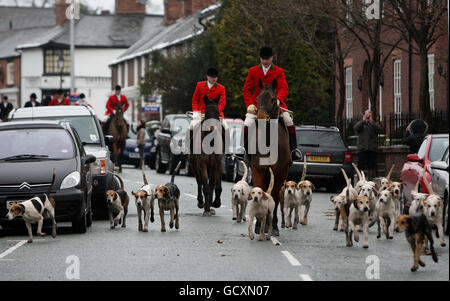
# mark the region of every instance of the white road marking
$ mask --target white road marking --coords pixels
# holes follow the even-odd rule
[[[281,252],[288,260],[291,264],[291,265],[296,266],[301,266],[300,262],[288,251],[281,251]]]
[[[275,246],[279,246],[282,245],[275,237],[271,236],[271,240],[272,242]]]
[[[311,277],[307,274],[300,274],[300,278],[301,277],[303,281],[313,281]]]
[[[185,195],[192,198],[197,199],[197,196],[187,193],[182,193]]]
[[[4,252],[0,254],[0,259],[4,258],[5,257],[16,250],[18,248],[24,244],[27,243],[27,240],[22,240],[20,241],[15,245]]]

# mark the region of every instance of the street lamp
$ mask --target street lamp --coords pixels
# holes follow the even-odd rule
[[[64,58],[62,53],[61,53],[58,58],[57,65],[60,71],[60,89],[62,89],[62,80],[64,65],[65,61],[64,63]]]

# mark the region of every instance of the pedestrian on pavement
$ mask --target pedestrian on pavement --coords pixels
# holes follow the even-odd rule
[[[285,75],[284,69],[279,67],[273,63],[274,54],[272,48],[268,46],[263,46],[260,50],[260,64],[250,68],[243,88],[243,96],[247,112],[244,124],[244,143],[247,152],[248,150],[248,127],[252,124],[252,120],[256,120],[257,116],[257,98],[261,91],[259,82],[261,81],[264,85],[272,85],[273,81],[277,82],[276,93],[278,99],[279,107],[287,110],[288,108],[286,104],[288,93],[288,86]],[[291,156],[292,160],[296,160],[301,159],[301,153],[298,149],[295,126],[292,118],[289,112],[282,111],[281,115],[289,133],[289,137]]]
[[[49,105],[52,100],[51,96],[47,96],[49,95],[45,96],[45,98],[43,98],[42,103],[41,105],[44,106],[49,106]]]
[[[367,110],[364,114],[362,120],[355,124],[354,129],[358,137],[357,143],[358,155],[358,168],[364,172],[369,175],[369,179],[374,179],[377,175],[377,165],[378,135],[383,131],[380,125],[374,121],[373,114],[371,110]]]
[[[2,102],[0,105],[0,121],[5,122],[6,122],[9,114],[13,109],[13,106],[10,102],[9,104],[8,97],[3,95]]]
[[[88,106],[92,108],[92,106],[87,102],[86,97],[84,93],[81,93],[79,99],[75,104],[75,106],[80,106],[80,105],[84,106]]]
[[[138,120],[138,125],[136,130],[137,134],[137,144],[139,151],[140,158],[140,162],[139,166],[141,169],[144,163],[145,165],[145,145],[146,143],[145,138],[146,126],[146,122],[143,120]]]
[[[37,97],[35,93],[32,93],[30,96],[30,100],[27,102],[26,102],[24,107],[34,107],[41,106],[41,103],[37,101]]]
[[[54,106],[69,105],[71,104],[68,98],[64,97],[64,94],[62,90],[59,90],[57,93],[57,94],[50,103],[49,106]]]
[[[402,143],[409,146],[410,148],[409,154],[410,153],[417,153],[423,141],[423,140],[427,134],[428,129],[428,125],[425,121],[420,119],[416,119],[411,122],[407,127],[403,138]]]

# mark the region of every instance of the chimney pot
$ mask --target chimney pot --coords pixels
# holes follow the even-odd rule
[[[68,20],[66,16],[66,11],[70,4],[65,2],[64,0],[57,0],[55,6],[56,24],[58,25],[62,25]]]

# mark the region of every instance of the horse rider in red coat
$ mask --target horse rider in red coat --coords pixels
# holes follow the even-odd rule
[[[207,69],[206,77],[206,81],[202,81],[198,82],[192,99],[192,108],[193,114],[191,123],[189,128],[191,132],[191,138],[194,127],[201,122],[202,118],[205,111],[205,107],[204,100],[205,96],[209,99],[216,99],[220,98],[219,105],[219,111],[221,123],[223,128],[226,132],[224,137],[227,137],[228,131],[228,127],[224,117],[223,111],[226,105],[226,90],[224,86],[218,83],[218,71],[215,67],[211,67]]]
[[[64,97],[64,94],[62,90],[58,90],[57,94],[56,95],[49,104],[49,106],[56,106],[67,105],[71,105],[71,104],[68,98]]]
[[[277,89],[276,93],[278,100],[279,107],[283,108],[287,110],[286,102],[288,94],[288,86],[283,69],[273,64],[274,53],[270,47],[265,46],[260,49],[260,60],[261,64],[250,68],[243,89],[244,100],[247,110],[246,118],[244,124],[244,133],[245,149],[248,150],[248,127],[257,119],[257,97],[261,92],[259,81],[261,80],[264,85],[271,84],[275,79],[277,84]],[[290,113],[285,111],[281,110],[281,115],[285,124],[287,127],[290,139],[290,147],[292,160],[298,160],[303,156],[297,147],[296,130]]]
[[[115,94],[111,95],[108,100],[106,104],[106,108],[107,110],[105,114],[108,119],[106,121],[104,127],[104,132],[107,133],[112,117],[111,115],[114,115],[114,112],[118,104],[123,105],[123,112],[125,113],[129,107],[129,103],[125,95],[121,94],[121,87],[120,85],[116,85],[115,90]],[[125,121],[127,123],[127,127],[128,127],[128,123]]]

